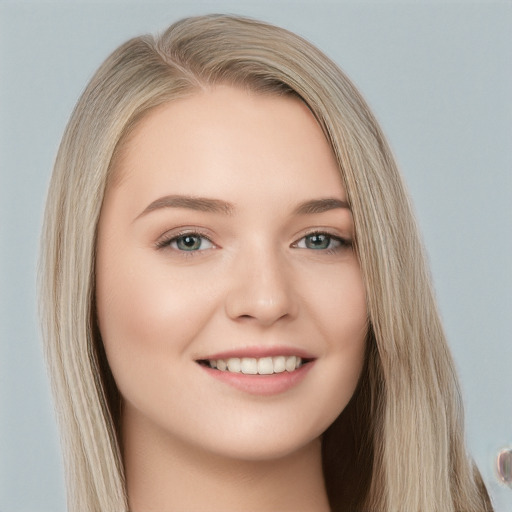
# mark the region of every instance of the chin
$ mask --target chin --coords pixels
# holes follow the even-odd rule
[[[208,431],[198,432],[194,435],[194,440],[201,439],[200,445],[203,450],[224,457],[241,461],[270,461],[284,458],[300,452],[320,443],[321,436],[337,417],[340,411],[332,409],[329,413],[315,418],[310,411],[303,410],[297,411],[282,411],[279,415],[265,414],[263,408],[259,408],[251,414],[233,415],[227,423],[225,416],[222,422],[217,422],[215,427],[211,426]]]
[[[250,439],[237,439],[234,443],[230,443],[229,446],[216,446],[215,455],[228,459],[244,462],[271,462],[290,457],[308,450],[310,447],[315,446],[320,442],[320,436],[303,439],[290,439],[290,436],[280,436],[278,437],[269,437],[263,442],[256,441],[254,438]]]

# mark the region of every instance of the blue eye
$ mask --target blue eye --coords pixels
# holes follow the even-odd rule
[[[195,252],[213,248],[213,243],[207,238],[197,233],[186,233],[162,241],[158,243],[158,248],[169,247],[177,251],[190,252]]]
[[[325,234],[314,234],[306,236],[304,239],[305,241],[305,246],[309,249],[326,249],[330,247],[331,241],[331,237]]]
[[[325,233],[311,233],[297,242],[296,247],[304,249],[319,250],[329,250],[334,251],[340,248],[351,246],[350,242],[341,238]]]

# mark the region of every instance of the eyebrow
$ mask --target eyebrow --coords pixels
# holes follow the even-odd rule
[[[152,202],[144,209],[142,213],[138,215],[137,219],[146,214],[155,210],[166,208],[182,208],[211,213],[221,213],[227,215],[231,215],[234,211],[234,206],[230,203],[221,200],[208,198],[183,195],[168,195],[160,198]]]
[[[165,208],[182,208],[211,213],[218,213],[226,215],[233,215],[235,208],[233,204],[222,200],[209,198],[184,195],[168,195],[155,200],[146,207],[136,218],[137,219],[153,211]],[[335,198],[322,198],[305,201],[301,203],[294,209],[293,214],[298,215],[304,215],[317,214],[336,209],[350,209],[348,202]]]
[[[348,202],[337,198],[324,198],[318,199],[309,200],[299,204],[296,208],[293,213],[299,215],[305,215],[322,213],[328,211],[335,209],[350,209]]]

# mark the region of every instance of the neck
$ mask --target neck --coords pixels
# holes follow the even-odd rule
[[[204,451],[175,439],[167,432],[163,433],[145,424],[125,409],[122,423],[123,447],[127,490],[131,512],[171,512],[187,510],[201,510],[229,512],[241,511],[291,511],[328,512],[329,508],[322,472],[321,453],[321,443],[319,438],[290,454],[273,460],[243,460],[230,458]]]

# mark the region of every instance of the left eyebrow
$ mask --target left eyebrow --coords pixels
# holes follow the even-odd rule
[[[219,213],[231,216],[234,210],[234,206],[227,202],[216,199],[183,195],[168,195],[160,198],[154,201],[145,208],[143,212],[138,215],[135,220],[153,211],[165,208],[181,208],[213,213]]]
[[[335,209],[346,209],[350,210],[348,202],[337,198],[324,198],[320,199],[309,200],[299,204],[295,209],[293,213],[297,215],[305,215],[322,213],[328,211]]]

